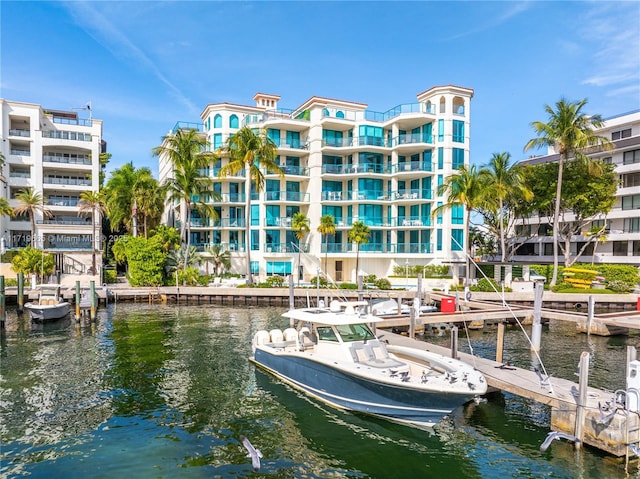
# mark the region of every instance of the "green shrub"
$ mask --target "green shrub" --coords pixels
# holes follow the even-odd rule
[[[377,288],[381,290],[390,290],[392,289],[390,281],[386,278],[378,278],[374,283]]]
[[[321,275],[319,278],[319,285],[321,288],[325,288],[329,287],[329,285],[328,281],[325,277]],[[315,287],[317,285],[318,277],[319,276],[314,276],[310,281],[311,285]]]
[[[495,291],[501,292],[502,290],[501,285],[494,281],[496,280],[483,278],[479,280],[477,285],[472,286],[469,288],[471,291],[484,292],[497,292]],[[511,288],[505,288],[504,291],[507,292],[511,291]]]
[[[107,284],[115,284],[117,281],[117,273],[116,269],[103,269],[103,281]]]
[[[338,285],[339,289],[350,290],[357,290],[357,284],[353,283],[343,282]]]
[[[371,274],[369,275],[365,275],[363,278],[363,282],[366,283],[374,284],[376,281],[377,277],[375,274]]]
[[[570,283],[566,282],[563,282],[558,284],[551,288],[553,292],[561,292],[575,289],[575,286]]]
[[[198,268],[194,267],[189,267],[184,270],[180,270],[178,273],[178,281],[179,285],[194,286],[198,285],[198,281],[200,274]]]
[[[268,287],[278,288],[283,287],[285,280],[282,276],[276,275],[272,275],[274,276],[269,276],[266,280]]]

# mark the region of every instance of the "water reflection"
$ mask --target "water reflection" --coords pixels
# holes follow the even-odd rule
[[[624,477],[620,466],[607,464],[599,454],[587,450],[577,458],[571,445],[557,442],[543,455],[538,450],[548,431],[549,413],[546,407],[508,395],[499,394],[482,403],[471,403],[438,425],[431,433],[382,420],[342,412],[321,404],[257,370],[247,360],[254,331],[288,326],[279,309],[141,305],[121,305],[100,311],[97,323],[68,321],[36,328],[23,318],[11,317],[0,344],[0,438],[2,442],[0,475],[40,477],[245,477],[263,476],[289,478],[351,477],[560,478]],[[551,374],[571,378],[583,347],[592,352],[593,382],[624,384],[623,358],[626,345],[637,338],[587,338],[561,325],[552,324],[544,329],[542,359]],[[504,359],[526,365],[532,361],[527,342],[514,330],[508,330]],[[475,353],[490,357],[495,354],[495,330],[469,332]],[[261,472],[255,474],[238,437],[245,434],[264,454]],[[429,339],[446,345],[447,336]]]

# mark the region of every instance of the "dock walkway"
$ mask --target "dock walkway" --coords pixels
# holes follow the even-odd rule
[[[551,426],[553,430],[575,435],[578,404],[579,385],[569,380],[553,377],[541,377],[534,371],[505,365],[492,360],[465,353],[457,352],[458,357],[483,373],[490,388],[503,391],[541,403],[551,408]],[[588,387],[584,410],[583,437],[584,443],[616,456],[628,454],[627,444],[640,442],[640,422],[637,414],[628,415],[623,411],[614,409],[613,392]],[[388,331],[377,329],[377,336],[390,344],[429,351],[449,357],[452,350]],[[612,409],[603,415],[601,408],[605,409],[609,403]]]

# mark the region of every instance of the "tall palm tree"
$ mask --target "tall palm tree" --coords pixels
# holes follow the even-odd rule
[[[253,280],[251,271],[250,240],[251,212],[251,200],[252,186],[258,194],[264,189],[265,178],[261,170],[262,167],[268,173],[277,173],[281,179],[285,174],[276,161],[277,155],[277,145],[266,135],[266,131],[262,130],[257,133],[248,127],[244,127],[229,137],[224,147],[219,150],[220,155],[228,157],[228,163],[222,167],[217,175],[221,178],[235,175],[245,170],[245,234],[246,268],[247,284],[252,286]]]
[[[468,220],[465,224],[465,240],[466,242],[464,250],[466,262],[466,283],[468,283],[470,272],[470,251],[468,225],[471,213],[474,209],[482,205],[485,197],[485,186],[484,175],[481,174],[474,164],[469,167],[462,166],[444,180],[443,184],[438,187],[438,195],[442,195],[446,196],[446,202],[441,206],[434,209],[432,213],[434,216],[440,213],[445,209],[449,209],[456,205],[463,205],[466,211]]]
[[[28,215],[31,223],[31,232],[30,245],[35,248],[35,236],[36,230],[35,217],[38,212],[42,213],[46,217],[52,217],[50,210],[44,205],[45,199],[40,193],[34,191],[33,188],[28,188],[17,193],[15,198],[21,203],[13,209],[15,215]]]
[[[524,147],[524,151],[542,147],[552,147],[559,156],[555,204],[553,223],[553,253],[554,257],[553,270],[550,286],[554,286],[557,282],[558,264],[559,221],[561,202],[563,174],[563,164],[571,158],[582,160],[588,159],[587,152],[594,147],[612,148],[612,143],[606,138],[598,135],[593,131],[603,127],[604,121],[600,115],[594,115],[590,116],[584,113],[583,109],[587,102],[586,98],[577,102],[571,102],[561,98],[555,105],[555,109],[549,105],[544,106],[548,117],[548,122],[535,121],[530,124],[538,136],[528,141]]]
[[[348,233],[348,237],[349,241],[356,244],[357,251],[356,260],[356,281],[359,274],[359,252],[361,244],[368,244],[370,235],[370,230],[368,226],[367,227],[363,221],[357,221],[353,223],[351,228]]]
[[[144,237],[148,239],[149,232],[157,228],[161,220],[165,205],[165,201],[167,196],[166,188],[160,186],[147,190],[144,194],[136,197],[136,204],[138,215],[142,217],[142,229],[144,233]]]
[[[505,262],[506,256],[504,206],[505,201],[516,189],[520,192],[522,197],[526,200],[530,200],[534,194],[524,185],[524,179],[521,168],[516,164],[510,164],[511,155],[507,152],[493,154],[488,166],[480,170],[480,174],[485,176],[487,196],[487,201],[497,200],[498,206],[499,233],[501,249],[501,262]]]
[[[92,227],[92,268],[93,274],[97,274],[96,255],[97,246],[99,243],[98,239],[97,224],[98,218],[101,218],[105,211],[105,207],[100,192],[92,190],[81,192],[78,208],[78,215],[88,213],[91,215]]]
[[[293,217],[291,226],[295,236],[299,243],[298,246],[298,287],[300,282],[300,273],[301,259],[302,245],[301,243],[304,238],[310,231],[310,221],[306,214],[302,212],[296,212]]]
[[[335,218],[331,215],[326,214],[321,216],[319,225],[317,230],[323,237],[326,246],[325,251],[325,260],[324,271],[327,275],[328,246],[327,241],[329,235],[334,235],[336,231]]]
[[[12,207],[10,206],[9,201],[5,198],[0,198],[0,216],[9,215],[7,216],[13,217],[14,215],[14,211]]]
[[[209,144],[205,135],[195,129],[179,129],[174,133],[164,136],[162,145],[156,147],[152,149],[153,156],[167,156],[173,168],[173,177],[168,179],[165,183],[170,200],[179,201],[184,212],[181,224],[181,235],[186,245],[185,253],[190,254],[191,230],[191,213],[194,205],[203,205],[207,197],[213,195],[211,180],[202,174],[202,170],[207,167],[217,158],[215,154],[208,150]]]

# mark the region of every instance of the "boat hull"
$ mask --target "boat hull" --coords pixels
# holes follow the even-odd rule
[[[26,303],[24,306],[29,312],[33,320],[42,322],[43,321],[54,321],[66,317],[70,311],[70,303],[65,301],[54,305],[40,305],[32,303]]]
[[[446,415],[473,398],[476,394],[466,393],[433,391],[405,386],[401,384],[390,384],[354,374],[342,369],[335,368],[311,358],[293,354],[273,354],[262,349],[256,349],[252,360],[255,364],[295,387],[329,404],[339,408],[383,417],[393,421],[424,427],[431,427]]]

